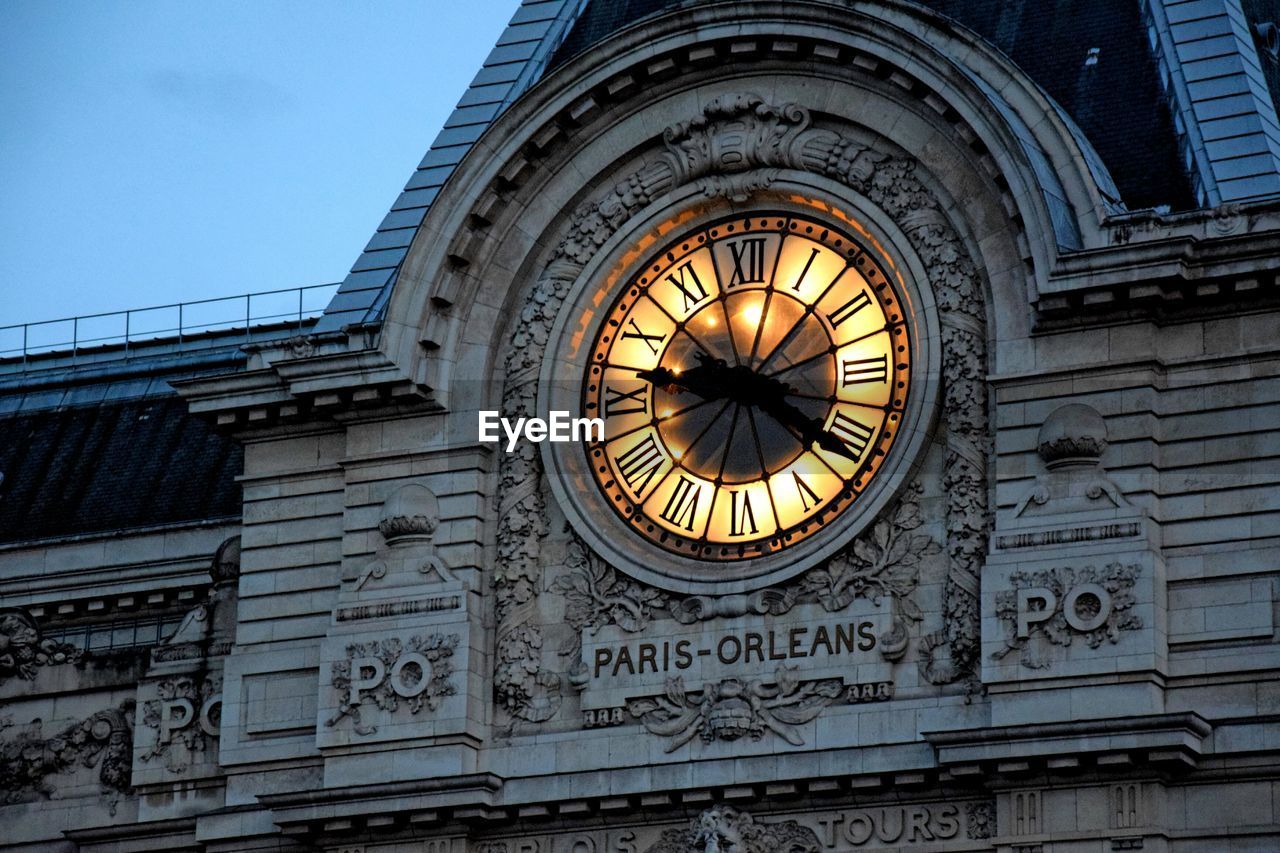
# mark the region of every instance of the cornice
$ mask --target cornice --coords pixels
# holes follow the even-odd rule
[[[921,733],[936,750],[939,765],[956,778],[989,778],[995,775],[1018,775],[1035,772],[1077,770],[1091,764],[1100,768],[1145,765],[1166,768],[1194,769],[1198,757],[1208,752],[1206,741],[1214,730],[1210,723],[1194,712],[1135,717],[1019,725],[953,731]]]
[[[383,353],[372,346],[371,335],[361,329],[362,347],[333,351],[332,336],[296,339],[251,353],[252,361],[261,365],[246,371],[174,382],[173,387],[187,401],[192,413],[214,418],[220,428],[231,431],[268,430],[293,423],[333,419],[352,410],[375,409],[389,405],[431,405],[431,390],[413,381]]]

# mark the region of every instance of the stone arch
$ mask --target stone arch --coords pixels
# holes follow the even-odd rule
[[[538,195],[551,171],[561,170],[586,142],[648,106],[645,100],[676,79],[694,86],[742,72],[732,62],[739,56],[815,77],[844,75],[882,82],[914,110],[950,126],[991,182],[1018,260],[982,257],[981,267],[1000,271],[997,326],[1030,326],[1030,308],[1057,257],[1053,221],[1037,172],[1056,172],[1065,210],[1057,213],[1073,222],[1085,247],[1103,244],[1102,220],[1114,207],[1107,175],[1085,140],[1035,84],[978,37],[909,2],[885,2],[867,10],[842,8],[834,14],[829,2],[743,2],[676,11],[617,34],[556,71],[508,109],[461,164],[428,215],[406,259],[380,336],[379,347],[446,402],[460,374],[472,379],[475,366],[463,366],[462,345],[475,330],[466,327],[473,300],[480,289],[510,289],[527,270],[513,268],[509,255],[494,276],[492,252],[506,240],[521,239],[523,254],[548,256],[564,231],[557,215]],[[556,220],[554,228],[510,230],[512,210]],[[812,109],[853,119],[846,104],[809,102]],[[947,56],[968,56],[964,70]]]
[[[626,177],[600,198],[574,210],[571,229],[524,297],[516,328],[506,350],[502,402],[505,416],[512,418],[536,415],[538,381],[555,318],[591,257],[641,210],[675,187],[694,184],[706,195],[743,199],[772,183],[783,169],[814,173],[837,181],[872,202],[902,230],[923,262],[942,320],[943,411],[946,424],[944,471],[948,565],[944,628],[925,638],[922,675],[938,685],[974,675],[979,651],[978,580],[987,543],[988,505],[986,474],[989,449],[986,390],[986,310],[978,271],[940,203],[915,174],[916,164],[908,158],[883,153],[831,130],[811,128],[809,110],[797,104],[773,105],[757,94],[741,93],[711,100],[698,115],[664,130],[665,154]],[[501,458],[496,570],[497,618],[495,693],[500,705],[514,717],[536,722],[548,718],[558,706],[559,677],[540,669],[542,636],[534,614],[541,581],[540,541],[547,533],[547,497],[542,485],[542,463],[537,448],[528,442]]]

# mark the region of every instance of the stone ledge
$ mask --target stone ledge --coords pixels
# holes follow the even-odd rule
[[[1020,725],[944,732],[926,732],[921,734],[936,750],[939,764],[957,777],[987,775],[992,772],[1007,774],[1028,773],[1042,768],[1049,771],[1066,771],[1081,768],[1087,759],[1099,767],[1121,767],[1143,762],[1191,768],[1205,751],[1205,740],[1213,731],[1212,725],[1195,712],[1113,719]]]

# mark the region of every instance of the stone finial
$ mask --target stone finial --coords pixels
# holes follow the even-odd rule
[[[239,536],[233,536],[223,541],[216,550],[212,560],[210,569],[215,585],[237,581],[240,572],[241,552],[241,540]]]
[[[1083,404],[1067,404],[1056,409],[1045,419],[1037,438],[1038,452],[1048,469],[1097,466],[1102,455],[1108,445],[1106,425],[1102,417],[1095,409]]]
[[[439,511],[438,500],[431,490],[419,484],[410,484],[402,487],[390,496],[384,503],[378,527],[387,543],[393,545],[400,541],[413,538],[429,539],[434,533],[439,523]]]

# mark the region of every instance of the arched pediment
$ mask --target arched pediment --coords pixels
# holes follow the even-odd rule
[[[433,205],[411,248],[388,306],[380,345],[385,353],[447,401],[454,380],[489,379],[498,362],[493,330],[509,318],[518,292],[564,238],[575,209],[667,151],[663,132],[696,118],[709,98],[754,90],[773,103],[796,103],[815,116],[815,125],[838,123],[860,130],[868,140],[916,160],[970,244],[988,287],[994,340],[1013,342],[1027,335],[1032,304],[1062,250],[1100,245],[1102,220],[1114,206],[1114,192],[1096,153],[1039,87],[977,35],[909,2],[856,9],[831,4],[751,2],[700,6],[671,13],[623,30],[556,70],[510,107],[478,142]]]

